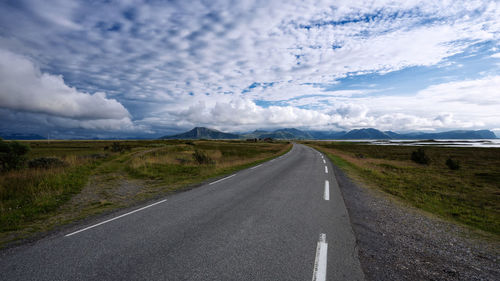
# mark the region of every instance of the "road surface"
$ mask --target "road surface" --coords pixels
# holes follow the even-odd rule
[[[197,188],[115,214],[86,225],[81,225],[30,244],[5,250],[0,253],[0,280],[363,280],[364,276],[358,260],[356,244],[344,202],[336,181],[330,162],[319,152],[303,145],[295,144],[292,150],[281,157],[211,182]]]

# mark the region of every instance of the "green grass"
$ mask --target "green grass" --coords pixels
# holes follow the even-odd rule
[[[65,167],[45,169],[24,169],[0,174],[0,246],[6,242],[31,235],[35,232],[48,230],[58,225],[66,223],[108,210],[131,205],[153,197],[175,192],[210,178],[221,176],[251,166],[282,154],[290,149],[291,145],[285,142],[273,143],[251,143],[243,141],[205,141],[153,140],[151,141],[123,141],[119,142],[131,149],[120,153],[109,151],[113,141],[54,141],[48,142],[36,141],[26,142],[32,147],[27,158],[32,159],[42,157],[57,157],[66,163]],[[211,165],[199,165],[192,156],[195,150],[202,151],[214,160]]]
[[[418,164],[410,161],[411,153],[418,148],[406,146],[382,146],[354,143],[320,142],[307,143],[326,153],[334,163],[354,177],[362,181],[367,185],[381,190],[395,196],[416,207],[432,213],[449,220],[454,221],[495,234],[500,236],[500,149],[488,148],[425,147],[425,152],[430,158],[430,165],[424,165]],[[450,170],[444,162],[450,157],[460,162],[460,170]]]
[[[51,171],[47,173],[34,173],[28,176],[15,177],[2,177],[0,184],[0,198],[2,215],[0,215],[0,232],[15,230],[22,226],[24,223],[29,222],[48,214],[56,209],[73,195],[79,193],[87,181],[87,179],[95,165],[97,164],[93,163],[64,170]]]

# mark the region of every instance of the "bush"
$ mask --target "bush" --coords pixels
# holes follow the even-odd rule
[[[61,167],[65,166],[65,162],[55,157],[39,157],[41,158],[36,158],[29,161],[28,163],[28,167],[31,168],[45,169]]]
[[[30,151],[30,147],[28,145],[17,142],[16,141],[6,142],[0,139],[0,172],[3,172],[15,169],[19,169],[24,167],[26,162],[26,154]]]
[[[454,160],[450,157],[446,160],[445,164],[452,170],[456,170],[460,169],[460,167],[459,162]]]
[[[195,151],[192,155],[195,161],[199,164],[215,164],[215,161],[207,155],[201,151],[197,150],[195,150]]]
[[[79,158],[84,159],[88,159],[97,160],[104,159],[108,157],[108,154],[104,154],[96,153],[94,154],[79,156]]]
[[[425,152],[422,148],[418,148],[418,150],[412,152],[411,156],[411,160],[417,163],[422,164],[428,165],[430,163],[430,159],[429,158],[425,153]]]
[[[113,152],[118,152],[122,153],[126,151],[130,151],[131,149],[131,147],[127,145],[122,144],[119,142],[113,142],[110,149]],[[106,151],[106,146],[105,149]]]

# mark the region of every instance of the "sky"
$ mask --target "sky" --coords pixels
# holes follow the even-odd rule
[[[161,136],[188,130],[195,126],[204,126],[230,132],[247,132],[252,130],[291,127],[307,130],[325,130],[338,131],[371,127],[399,132],[491,129],[500,136],[500,1],[453,0],[447,1],[425,0],[388,1],[384,0],[288,1],[226,1],[82,0],[2,0],[0,7],[0,133],[34,133],[62,138],[93,137]]]

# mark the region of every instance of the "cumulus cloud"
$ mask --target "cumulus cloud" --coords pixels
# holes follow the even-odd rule
[[[231,97],[220,97],[217,101],[202,99],[193,100],[193,104],[185,108],[172,109],[162,112],[159,116],[170,116],[167,118],[175,120],[181,125],[188,127],[195,125],[205,125],[218,128],[235,130],[265,128],[271,128],[291,126],[300,127],[323,126],[328,125],[333,122],[335,117],[327,114],[312,110],[307,110],[289,106],[270,106],[266,108],[257,105],[251,100],[241,97]]]
[[[41,72],[28,58],[0,49],[0,108],[42,114],[65,119],[67,123],[88,128],[100,128],[104,129],[119,128],[124,124],[131,125],[130,114],[117,100],[107,98],[105,93],[99,92],[92,94],[81,92],[74,88],[66,85],[62,77]]]

